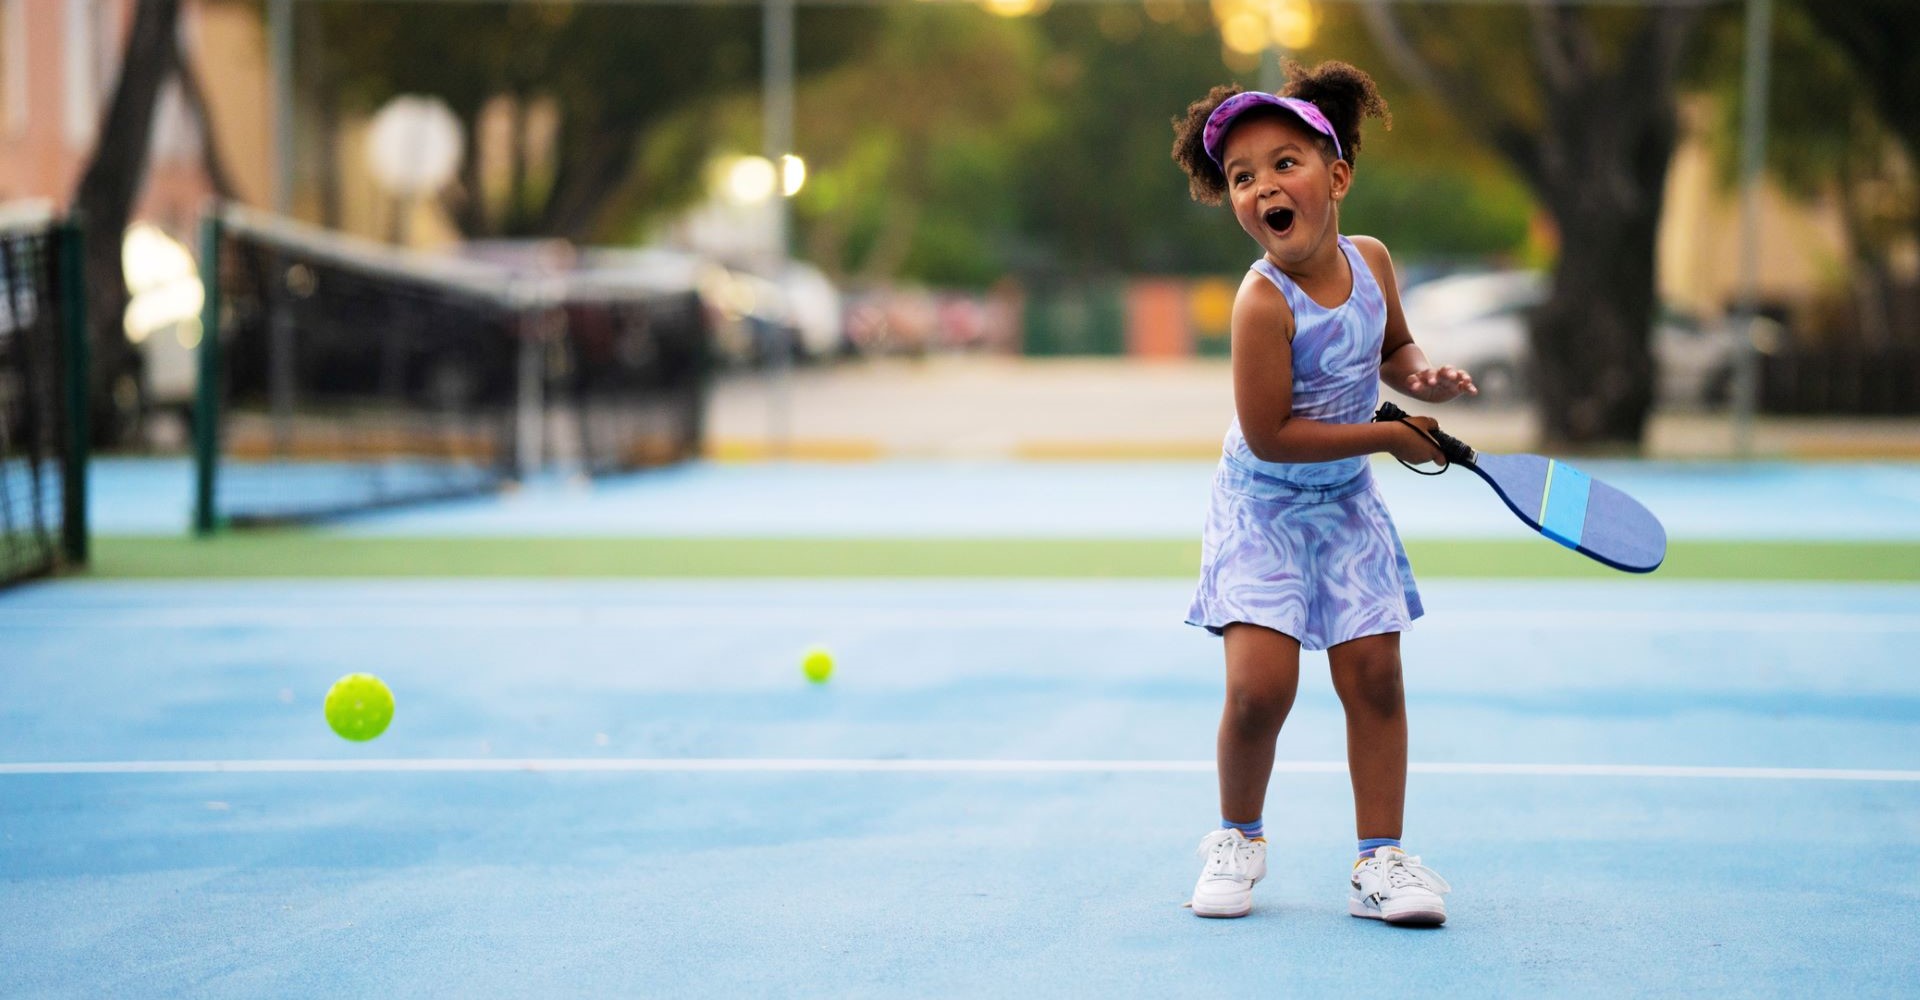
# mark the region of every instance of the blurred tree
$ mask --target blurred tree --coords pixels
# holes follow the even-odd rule
[[[797,250],[837,280],[866,283],[911,278],[943,284],[984,286],[1006,272],[995,238],[1011,226],[1012,155],[1048,111],[1031,93],[1038,47],[1029,27],[957,5],[920,4],[880,7],[876,29],[863,45],[843,54],[845,62],[802,83],[796,91],[795,145],[807,165],[807,181],[792,203]],[[677,177],[697,194],[708,164],[721,153],[759,152],[762,123],[758,92],[742,92],[727,98],[685,107],[645,133],[642,170],[650,175]],[[799,38],[833,36],[807,17],[817,11],[802,9]]]
[[[968,5],[887,5],[875,8],[803,7],[797,32],[802,78],[796,112],[796,145],[809,164],[809,181],[793,204],[798,248],[832,273],[855,280],[910,279],[982,287],[1010,272],[1071,280],[1130,272],[1200,273],[1244,268],[1249,245],[1221,211],[1188,202],[1183,180],[1168,159],[1170,118],[1211,86],[1234,76],[1223,62],[1220,33],[1207,4],[1061,4],[1039,17],[1000,18]],[[323,120],[370,111],[395,92],[437,93],[471,124],[490,103],[520,116],[543,103],[561,115],[561,148],[550,163],[516,151],[511,181],[482,201],[477,155],[449,205],[465,233],[623,237],[703,192],[706,163],[717,150],[759,150],[758,14],[730,9],[532,4],[309,3],[315,22],[303,26],[303,100]],[[1523,185],[1443,115],[1422,115],[1387,157],[1375,157],[1347,211],[1353,223],[1388,239],[1402,260],[1516,257],[1527,247],[1530,206]],[[1316,51],[1347,58],[1371,45],[1356,15],[1341,7],[1330,11]],[[647,55],[663,44],[672,48],[665,61]],[[1418,93],[1403,87],[1392,99],[1415,101]]]
[[[1857,113],[1851,116],[1855,131],[1839,159],[1841,191],[1857,265],[1866,284],[1857,288],[1863,333],[1870,343],[1884,344],[1897,336],[1910,342],[1920,338],[1913,326],[1920,313],[1920,285],[1909,280],[1901,290],[1891,264],[1892,246],[1902,236],[1920,243],[1920,182],[1914,175],[1920,167],[1920,57],[1920,8],[1910,0],[1854,0],[1845,4],[1821,0],[1799,0],[1783,19],[1789,27],[1802,15],[1842,54],[1841,65],[1825,59],[1827,73],[1850,72],[1858,87],[1843,90],[1864,93],[1878,120]],[[1889,154],[1882,134],[1890,134],[1904,152],[1903,163]],[[1823,95],[1803,90],[1793,96],[1799,105]]]
[[[1908,329],[1915,306],[1908,286],[1904,300],[1895,262],[1897,244],[1914,237],[1920,214],[1913,167],[1916,152],[1889,127],[1883,108],[1866,79],[1874,58],[1860,59],[1821,29],[1812,10],[1820,5],[1803,0],[1777,9],[1772,36],[1772,84],[1767,99],[1767,171],[1788,196],[1837,208],[1844,227],[1848,258],[1835,281],[1853,301],[1861,342],[1872,347],[1920,334]],[[1709,130],[1721,182],[1730,188],[1739,183],[1740,124],[1744,97],[1740,70],[1745,40],[1742,18],[1728,15],[1712,23],[1703,81],[1715,98],[1717,127]],[[1901,26],[1888,22],[1886,36],[1898,37]]]
[[[1154,3],[1146,5],[1061,4],[1036,21],[1046,45],[1033,99],[1048,106],[1050,123],[1012,151],[1014,184],[999,194],[1014,208],[1012,230],[999,240],[1007,266],[1026,273],[1067,277],[1120,273],[1231,273],[1243,270],[1256,251],[1223,209],[1191,203],[1184,178],[1168,157],[1173,135],[1169,122],[1216,83],[1258,84],[1257,66],[1231,64],[1209,4]],[[1341,214],[1344,231],[1373,233],[1388,242],[1405,271],[1422,261],[1437,265],[1520,257],[1527,252],[1531,204],[1526,191],[1497,158],[1465,139],[1459,125],[1443,115],[1423,114],[1420,92],[1384,77],[1380,85],[1401,114],[1395,132],[1369,127],[1367,161]],[[1326,5],[1315,42],[1297,55],[1306,64],[1333,57],[1376,68],[1382,60],[1350,6]]]
[[[1650,10],[1585,8],[1539,3],[1521,13],[1424,7],[1409,9],[1369,0],[1362,11],[1382,48],[1401,75],[1443,98],[1447,108],[1513,166],[1558,227],[1558,254],[1547,300],[1534,315],[1531,328],[1545,445],[1556,448],[1639,448],[1653,400],[1654,372],[1649,342],[1656,309],[1655,250],[1667,170],[1677,141],[1676,80],[1683,52],[1702,15],[1697,6],[1669,6]]]
[[[1352,3],[1326,7],[1313,45],[1295,55],[1307,67],[1323,59],[1340,59],[1376,73],[1376,85],[1395,112],[1391,131],[1369,122],[1364,138],[1364,163],[1356,170],[1355,182],[1341,208],[1342,230],[1378,236],[1391,248],[1402,285],[1423,275],[1455,269],[1536,263],[1543,257],[1530,225],[1537,212],[1532,194],[1508,163],[1462,125],[1433,94],[1399,78],[1367,27],[1363,14]]]
[[[1054,107],[1054,122],[1017,152],[1018,184],[1006,193],[1018,208],[1009,264],[1022,270],[1058,274],[1239,272],[1256,251],[1223,209],[1190,202],[1184,178],[1168,157],[1173,135],[1169,122],[1216,83],[1259,84],[1257,60],[1240,64],[1224,48],[1212,5],[1153,2],[1144,6],[1063,3],[1038,20],[1049,50],[1044,64],[1056,73],[1034,89]],[[1459,125],[1443,115],[1423,114],[1420,92],[1389,77],[1379,81],[1390,102],[1402,112],[1392,133],[1370,125],[1366,162],[1342,211],[1342,230],[1374,234],[1389,242],[1404,270],[1421,261],[1438,264],[1521,257],[1527,250],[1529,195],[1496,158],[1465,138]],[[1333,57],[1376,69],[1383,61],[1350,5],[1323,5],[1314,42],[1296,56],[1307,65]]]
[[[1046,119],[1046,108],[1031,93],[1040,48],[1028,22],[986,16],[961,6],[916,5],[890,8],[870,49],[861,58],[811,84],[801,96],[797,140],[814,173],[795,206],[807,255],[831,275],[873,283],[912,273],[931,280],[967,282],[991,278],[991,231],[1006,224],[1007,211],[993,202],[1011,186],[1011,152]]]
[[[1235,272],[1247,266],[1251,246],[1222,210],[1189,202],[1184,179],[1168,158],[1173,114],[1233,74],[1222,62],[1220,36],[1206,5],[1174,3],[1138,7],[1122,4],[1062,4],[1040,17],[1002,20],[962,6],[891,8],[876,47],[802,93],[798,137],[812,174],[796,203],[804,251],[828,270],[872,280],[901,277],[981,287],[1010,272],[1043,281],[1099,280],[1116,274]],[[1371,160],[1343,219],[1387,238],[1403,262],[1514,259],[1526,252],[1531,205],[1524,187],[1445,116],[1423,115]],[[1354,16],[1333,10],[1314,53],[1366,60],[1370,43]],[[736,144],[751,141],[749,105],[730,113]],[[1403,87],[1392,99],[1418,103],[1418,93]],[[897,94],[916,94],[911,110],[898,107]]]
[[[1798,5],[1820,30],[1843,50],[1878,111],[1912,156],[1920,159],[1920,60],[1914,57],[1920,50],[1920,7],[1910,0],[1850,0],[1844,4],[1822,0],[1799,0]]]
[[[1017,154],[1017,183],[1007,194],[1018,213],[1010,264],[1030,273],[1071,277],[1107,273],[1242,270],[1250,258],[1246,239],[1220,210],[1188,201],[1185,179],[1168,156],[1172,143],[1171,118],[1230,75],[1222,62],[1220,36],[1207,5],[1154,3],[1143,6],[1062,4],[1034,21],[1048,48],[1036,94],[1055,108],[1050,127],[1034,136]]]
[[[631,230],[634,215],[660,211],[695,190],[684,176],[647,177],[640,137],[678,109],[707,106],[732,94],[757,92],[760,66],[760,14],[753,7],[483,2],[420,5],[370,2],[325,4],[309,33],[309,104],[338,99],[345,106],[332,112],[369,113],[397,93],[419,93],[441,97],[467,125],[469,152],[453,215],[467,235],[559,236],[588,241]],[[860,49],[878,15],[868,8],[809,10],[798,43],[796,74],[804,76],[835,65]],[[502,205],[487,206],[480,197],[477,123],[485,106],[504,98],[511,122],[510,176]],[[526,144],[528,110],[543,102],[559,116],[551,161],[536,164]]]

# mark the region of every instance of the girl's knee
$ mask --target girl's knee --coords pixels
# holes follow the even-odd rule
[[[1291,693],[1280,690],[1252,687],[1229,688],[1226,701],[1226,717],[1229,724],[1239,731],[1250,733],[1261,733],[1278,730],[1290,709]]]
[[[1395,650],[1345,658],[1335,669],[1336,690],[1349,709],[1359,707],[1377,715],[1396,714],[1404,709],[1404,693],[1400,660]]]

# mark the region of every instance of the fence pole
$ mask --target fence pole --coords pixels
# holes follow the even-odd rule
[[[1741,336],[1737,352],[1733,401],[1733,445],[1736,456],[1744,458],[1752,456],[1755,419],[1759,401],[1760,357],[1755,335],[1759,315],[1759,188],[1766,142],[1767,98],[1769,85],[1772,0],[1747,0],[1741,162],[1742,191],[1739,272],[1739,309]]]
[[[91,369],[84,286],[84,229],[77,215],[59,224],[56,231],[58,285],[61,301],[67,440],[63,478],[62,550],[65,562],[71,566],[84,565],[89,559],[88,502],[88,473],[91,441],[90,408]]]
[[[221,220],[219,207],[214,207],[203,219],[201,227],[201,262],[204,297],[201,322],[202,331],[198,349],[198,381],[194,414],[195,490],[193,529],[197,536],[211,536],[219,527],[215,505],[220,413],[221,282]]]

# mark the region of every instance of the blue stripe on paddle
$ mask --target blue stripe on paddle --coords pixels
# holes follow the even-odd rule
[[[1550,460],[1539,520],[1543,534],[1569,548],[1578,548],[1583,535],[1592,477],[1571,466]]]

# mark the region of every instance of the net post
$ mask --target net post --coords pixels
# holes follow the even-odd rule
[[[89,394],[91,369],[84,287],[84,227],[77,213],[56,225],[58,279],[62,320],[63,376],[66,410],[66,435],[63,476],[62,555],[68,566],[82,566],[89,561],[88,502],[87,479],[91,441]]]
[[[222,226],[219,207],[215,207],[206,214],[201,223],[201,267],[204,295],[201,323],[202,333],[197,353],[198,375],[194,415],[195,488],[193,531],[196,536],[211,536],[217,529],[215,495],[219,434],[220,358],[220,249]]]
[[[515,287],[512,296],[518,345],[513,468],[521,483],[530,482],[545,462],[547,402],[545,392],[547,353],[547,311],[553,307],[548,289],[535,283],[531,288]]]

